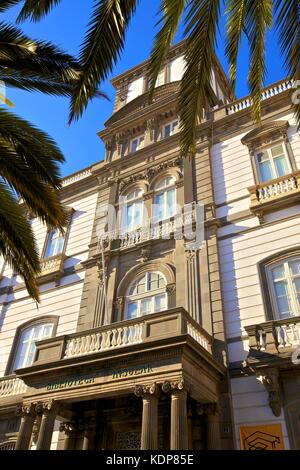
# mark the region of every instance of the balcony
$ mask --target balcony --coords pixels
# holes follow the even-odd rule
[[[64,262],[66,258],[65,254],[61,254],[45,259],[41,260],[41,271],[39,277],[44,279],[45,277],[50,278],[55,278],[59,276],[63,271],[64,267]]]
[[[249,187],[248,190],[251,196],[250,210],[256,215],[260,216],[267,212],[280,209],[280,208],[300,201],[300,172],[299,170],[291,174],[269,181],[265,183]]]
[[[37,343],[37,353],[34,365],[41,363],[58,360],[64,360],[102,353],[108,353],[134,346],[146,345],[150,342],[182,335],[187,335],[200,345],[207,353],[212,354],[212,337],[196,322],[192,319],[184,309],[178,308],[166,311],[148,315],[131,320],[127,320],[90,330],[84,333],[76,333],[66,336],[44,340]]]
[[[26,393],[27,387],[23,381],[15,376],[8,376],[0,378],[0,399],[8,397],[24,395]]]
[[[201,224],[201,214],[197,215],[197,203],[192,203],[190,208],[185,208],[181,214],[178,214],[171,218],[159,222],[155,222],[151,219],[145,222],[144,226],[135,230],[127,232],[117,231],[119,230],[104,233],[99,242],[97,251],[100,253],[102,248],[102,244],[106,245],[115,242],[111,249],[127,249],[146,242],[151,241],[169,239],[178,239],[185,237],[189,240],[193,240],[196,221]]]
[[[287,361],[291,362],[291,357],[294,351],[300,348],[300,316],[282,320],[269,321],[258,325],[249,326],[245,328],[249,337],[249,350],[248,363],[255,363],[259,361],[261,363],[283,363]]]

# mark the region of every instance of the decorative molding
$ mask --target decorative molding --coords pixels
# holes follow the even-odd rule
[[[150,395],[159,396],[160,392],[159,386],[158,386],[156,382],[155,382],[151,384],[141,385],[136,385],[134,389],[134,395],[137,397],[142,397],[142,398],[146,395]]]
[[[181,391],[186,390],[186,385],[183,379],[180,380],[172,382],[168,381],[163,382],[162,387],[162,392],[166,394],[169,394],[176,390],[179,391],[177,390]]]
[[[280,388],[279,379],[279,370],[276,368],[272,368],[263,372],[261,371],[257,371],[256,374],[257,379],[263,384],[268,394],[269,398],[269,405],[275,417],[279,417],[281,415],[282,403]]]
[[[16,413],[17,415],[22,417],[25,416],[34,416],[35,414],[35,407],[33,403],[23,403],[17,405]]]

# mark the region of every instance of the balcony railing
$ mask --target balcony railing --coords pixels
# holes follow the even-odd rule
[[[190,237],[191,235],[193,224],[195,224],[197,220],[196,209],[196,204],[195,202],[191,204],[191,209],[184,209],[182,213],[177,215],[173,218],[157,222],[151,219],[145,223],[142,227],[132,231],[126,232],[120,230],[112,231],[104,233],[99,241],[98,248],[99,253],[103,242],[109,243],[115,240],[119,240],[119,249],[125,249],[150,240],[169,239],[173,238],[176,232]]]
[[[263,102],[264,101],[272,97],[282,93],[292,88],[293,86],[293,81],[288,79],[274,84],[262,90],[261,98]],[[251,107],[252,103],[251,99],[249,96],[242,99],[229,104],[226,108],[228,114],[230,115]]]
[[[253,325],[245,328],[249,336],[249,345],[251,349],[272,354],[280,354],[300,347],[300,317],[296,317],[284,320],[278,320],[266,322],[258,325]]]
[[[14,376],[10,376],[8,377],[4,377],[0,378],[0,398],[8,397],[13,396],[22,395],[26,393],[27,387],[24,382],[20,379]]]
[[[63,360],[101,353],[113,351],[135,345],[141,345],[153,341],[170,338],[182,335],[186,335],[192,338],[203,348],[209,353],[212,354],[212,338],[198,323],[194,321],[184,309],[180,308],[175,308],[163,312],[147,315],[131,320],[127,320],[100,327],[86,332],[76,333],[66,336],[44,340],[37,343],[37,351],[35,364],[48,362],[51,355],[51,362],[57,360]]]
[[[300,199],[300,171],[298,170],[290,174],[265,183],[249,187],[248,190],[251,196],[251,203],[250,208],[253,212],[276,205],[277,206],[280,201],[286,201],[290,200],[293,201],[295,197]]]
[[[61,254],[60,255],[54,256],[50,258],[42,260],[41,263],[41,271],[40,276],[44,276],[55,273],[58,273],[62,271],[64,266],[65,255]]]

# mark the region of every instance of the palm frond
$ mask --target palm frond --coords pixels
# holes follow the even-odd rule
[[[34,213],[40,217],[44,223],[45,222],[51,226],[62,227],[65,223],[65,213],[58,199],[58,195],[56,191],[60,188],[61,184],[58,164],[64,161],[64,157],[54,142],[48,135],[12,113],[0,108],[0,147],[3,153],[3,157],[0,161],[0,173],[5,176],[16,192],[22,195]],[[29,186],[35,184],[40,191],[40,196],[45,201],[33,201],[39,195]],[[20,173],[23,168],[24,176],[17,183],[16,172]],[[14,171],[12,164],[16,165]],[[28,185],[27,190],[24,186]],[[13,176],[14,179],[9,179]]]
[[[96,96],[99,83],[107,78],[124,47],[124,40],[126,31],[131,18],[135,11],[138,0],[98,0],[94,8],[85,39],[80,54],[80,62],[82,66],[82,72],[76,84],[70,107],[70,122],[80,117],[87,106],[89,101]]]
[[[20,0],[1,0],[0,3],[0,13],[2,13],[6,11],[10,8],[20,3]]]
[[[25,282],[29,294],[37,301],[39,300],[39,295],[36,283],[36,276],[40,271],[39,254],[31,227],[30,223],[26,218],[13,193],[3,181],[0,181],[0,252],[4,258],[12,267],[17,274],[21,275]]]
[[[211,75],[212,69],[212,59],[215,54],[216,36],[218,28],[220,11],[220,0],[193,0],[185,21],[186,21],[185,35],[187,35],[187,41],[185,58],[186,60],[186,68],[182,80],[179,101],[179,109],[181,124],[181,150],[184,156],[190,153],[195,153],[196,127],[199,119],[202,115],[203,109],[206,105],[210,90]]]
[[[285,64],[288,71],[288,75],[295,80],[300,80],[300,5],[299,0],[276,0],[275,4],[276,18],[276,26],[279,32],[279,39],[281,47],[281,52],[285,60]],[[294,103],[293,106],[298,125],[298,129],[300,129],[300,104]]]
[[[152,98],[155,87],[156,80],[163,63],[167,51],[175,36],[187,2],[187,0],[162,0],[160,10],[161,17],[157,25],[162,25],[160,30],[156,35],[150,59],[149,71],[150,79],[150,83],[149,98]]]
[[[62,95],[71,95],[72,87],[80,72],[80,67],[78,62],[71,56],[49,42],[34,40],[23,34],[18,28],[4,23],[0,23],[0,78],[9,85],[28,90],[37,90],[46,93]]]
[[[271,29],[273,22],[273,0],[250,0],[247,2],[246,23],[246,29],[249,37],[250,49],[250,68],[248,80],[252,101],[253,102],[252,111],[253,118],[256,122],[260,122],[261,118],[261,92],[267,72],[266,65],[266,35],[268,30]]]
[[[227,19],[226,32],[226,55],[228,59],[229,63],[229,71],[232,91],[235,92],[236,84],[236,79],[237,63],[239,48],[241,41],[243,32],[245,27],[246,9],[247,0],[226,0],[227,9],[226,10]]]
[[[49,12],[61,2],[61,0],[25,0],[24,5],[17,19],[18,22],[20,22],[28,19],[32,21],[38,21],[48,14]]]

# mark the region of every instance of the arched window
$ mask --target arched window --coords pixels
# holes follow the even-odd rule
[[[276,317],[280,319],[284,319],[300,315],[300,257],[293,258],[290,258],[270,265],[268,269],[268,278],[270,286],[270,290]]]
[[[154,220],[156,221],[168,219],[175,215],[176,209],[176,190],[175,185],[176,179],[172,176],[167,176],[159,181],[154,188],[155,192],[154,203]]]
[[[131,319],[148,314],[162,311],[167,309],[167,304],[166,281],[162,274],[158,272],[147,272],[135,280],[133,284],[129,287],[126,298],[126,310],[125,308],[126,319]]]
[[[122,228],[123,232],[129,232],[137,229],[142,226],[143,218],[143,210],[144,206],[143,195],[144,191],[140,188],[136,189],[125,196],[122,202],[124,205],[122,216]]]
[[[57,324],[57,319],[42,318],[37,321],[21,326],[18,330],[13,347],[12,355],[10,363],[11,365],[9,372],[11,373],[18,369],[31,366],[34,360],[36,349],[35,342],[52,337],[54,335]]]

